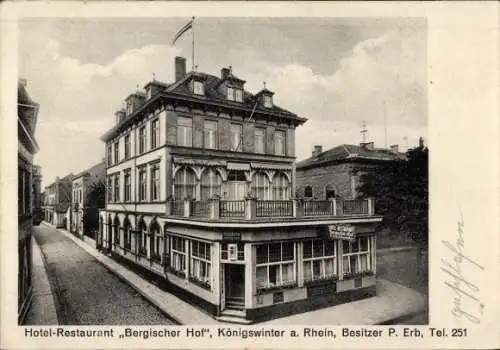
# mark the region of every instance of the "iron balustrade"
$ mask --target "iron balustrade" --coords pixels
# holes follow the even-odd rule
[[[335,215],[334,211],[333,210],[333,205],[332,201],[326,200],[323,200],[319,201],[304,201],[304,216],[324,216]]]
[[[184,216],[184,201],[181,200],[171,201],[171,215],[180,216]]]
[[[354,199],[352,200],[343,200],[342,203],[342,215],[365,215],[369,214],[368,205],[368,200],[358,200]]]
[[[243,200],[225,201],[225,200],[219,202],[219,211],[220,217],[244,217],[245,215],[245,201]]]
[[[203,217],[207,218],[210,217],[210,213],[211,209],[210,202],[206,201],[193,201],[192,203],[191,201],[190,212],[190,216],[195,217]]]
[[[293,216],[293,201],[289,200],[258,200],[256,203],[256,217],[278,217]]]

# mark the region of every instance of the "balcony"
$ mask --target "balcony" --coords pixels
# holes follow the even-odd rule
[[[372,198],[347,200],[337,199],[315,201],[311,200],[259,200],[255,199],[233,200],[212,199],[205,201],[195,201],[191,199],[181,200],[172,200],[167,202],[166,215],[173,218],[188,218],[203,221],[268,221],[301,220],[328,219],[335,217],[367,217],[374,216],[374,202]]]

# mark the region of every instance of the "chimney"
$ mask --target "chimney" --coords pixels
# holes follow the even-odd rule
[[[419,140],[419,147],[422,148],[424,147],[424,141],[423,137],[420,137]]]
[[[175,81],[178,81],[183,78],[186,74],[186,58],[177,56],[175,58]]]
[[[221,71],[221,79],[223,80],[227,78],[230,74],[230,69],[228,68],[222,68]]]
[[[374,142],[368,142],[364,143],[361,143],[360,146],[368,150],[374,150]]]
[[[315,157],[319,155],[321,152],[322,154],[322,145],[315,145],[313,150],[312,152],[312,156]]]
[[[390,148],[391,152],[396,154],[400,151],[399,150],[397,143],[396,145],[391,145]]]

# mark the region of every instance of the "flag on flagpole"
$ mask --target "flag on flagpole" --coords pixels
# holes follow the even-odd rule
[[[172,45],[174,45],[177,40],[187,31],[192,28],[194,19],[194,16],[189,22],[180,29],[174,37],[173,42],[172,40]]]

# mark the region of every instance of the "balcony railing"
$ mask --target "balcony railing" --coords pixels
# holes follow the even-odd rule
[[[203,218],[212,220],[222,218],[227,219],[252,220],[266,218],[304,218],[308,219],[330,217],[347,216],[374,216],[374,202],[372,198],[350,200],[336,199],[315,201],[311,200],[306,201],[297,199],[289,200],[258,200],[253,198],[243,200],[229,200],[211,199],[207,201],[194,201],[190,199],[167,201],[167,207],[166,214],[170,216]]]
[[[245,201],[243,200],[227,201],[229,200],[222,200],[218,203],[220,204],[219,209],[220,218],[221,217],[244,217],[245,215]]]
[[[293,200],[265,200],[261,201],[256,201],[256,217],[280,217],[293,216]]]

